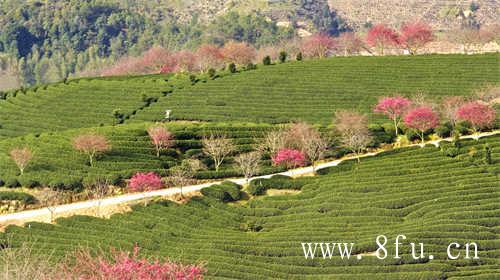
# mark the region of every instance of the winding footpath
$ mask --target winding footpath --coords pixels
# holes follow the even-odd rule
[[[220,183],[223,181],[215,181],[203,184],[186,186],[181,188],[177,187],[147,192],[128,194],[95,200],[91,200],[80,202],[56,206],[50,209],[44,208],[2,215],[0,215],[0,226],[4,227],[10,224],[14,224],[21,225],[27,222],[51,222],[51,218],[65,217],[89,212],[95,209],[103,209],[110,207],[128,204],[149,198],[160,197],[166,197],[182,193],[186,194],[198,191],[211,185]],[[275,175],[284,175],[294,177],[311,174],[314,171],[312,166],[289,170],[284,172],[266,175],[252,178],[251,180],[262,178],[269,178]],[[346,157],[346,158],[317,164],[315,169],[319,169],[336,166],[346,160],[354,159],[357,157]],[[471,135],[460,137],[460,139],[469,139],[477,137],[485,137],[500,134],[500,129],[495,131],[484,133],[477,135]],[[438,146],[440,141],[451,141],[451,138],[426,142],[426,144],[430,144]],[[225,179],[240,184],[246,184],[245,178],[238,178],[236,179]],[[384,150],[361,155],[360,157],[366,157],[376,155]],[[409,146],[417,146],[420,144],[413,144]]]

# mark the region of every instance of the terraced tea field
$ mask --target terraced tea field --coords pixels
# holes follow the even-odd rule
[[[409,96],[421,92],[436,100],[446,95],[469,95],[480,86],[499,83],[499,55],[495,54],[466,56],[462,55],[447,55],[375,57],[339,57],[327,59],[287,63],[270,66],[259,66],[257,70],[240,73],[175,91],[150,107],[137,113],[131,120],[158,120],[166,108],[173,110],[174,119],[217,121],[235,121],[233,120],[273,123],[281,123],[299,119],[313,123],[330,124],[335,111],[341,109],[352,109],[370,114],[372,122],[382,122],[382,117],[374,115],[371,110],[379,97],[396,93]]]
[[[259,65],[258,70],[246,71],[232,75],[222,71],[219,79],[211,80],[201,75],[194,86],[187,75],[157,75],[137,77],[95,78],[77,80],[34,88],[9,94],[6,100],[0,99],[0,138],[19,136],[31,133],[51,132],[69,129],[111,125],[116,122],[112,111],[120,110],[124,123],[163,120],[167,109],[173,110],[172,117],[179,120],[230,121],[282,123],[300,119],[314,123],[326,125],[330,124],[334,112],[339,109],[355,109],[369,114],[373,122],[382,122],[382,117],[373,115],[371,109],[380,96],[396,93],[410,96],[420,91],[436,99],[448,95],[468,95],[482,85],[499,83],[499,54],[482,55],[442,55],[407,57],[344,57],[288,63],[270,66]]]
[[[469,279],[495,279],[500,273],[499,243],[500,213],[500,135],[479,140],[462,141],[461,154],[455,158],[447,157],[436,147],[400,149],[362,160],[360,165],[349,162],[330,169],[326,174],[306,179],[300,194],[255,198],[242,205],[225,204],[206,197],[193,199],[186,205],[161,202],[145,207],[136,207],[132,213],[115,215],[110,219],[100,219],[80,216],[58,220],[56,225],[31,223],[29,227],[8,227],[7,232],[16,247],[23,241],[33,242],[39,254],[62,256],[81,245],[105,248],[109,246],[131,249],[134,244],[141,246],[144,254],[152,256],[165,256],[189,262],[205,261],[210,279],[354,279]],[[330,260],[305,260],[300,242],[354,242],[353,254],[372,252],[377,249],[374,237],[384,233],[391,241],[399,234],[404,234],[409,238],[401,249],[402,259],[387,258],[383,261],[367,255],[361,259],[340,260],[338,256]],[[478,242],[480,260],[447,260],[446,249],[451,242]],[[432,254],[436,258],[415,260],[410,255],[408,242],[421,242],[425,244],[426,255]],[[481,153],[486,142],[493,148],[491,164],[487,165],[480,160],[471,160],[469,155]],[[394,255],[393,249],[389,249],[389,254]]]
[[[59,131],[74,128],[84,128],[107,125],[113,125],[116,121],[112,111],[119,110],[127,118],[148,106],[146,100],[148,98],[159,98],[163,91],[171,90],[176,83],[167,82],[169,76],[151,76],[147,77],[114,78],[109,79],[84,79],[50,85],[42,86],[29,89],[25,92],[17,91],[14,97],[12,93],[4,100],[0,100],[0,138],[18,136],[33,133]]]
[[[174,147],[162,153],[160,158],[156,157],[156,153],[146,130],[151,124],[144,124],[125,125],[113,127],[102,127],[91,129],[78,129],[55,133],[42,133],[38,136],[30,135],[0,140],[0,181],[9,186],[18,182],[25,186],[47,185],[55,187],[69,187],[87,177],[108,176],[115,180],[121,178],[128,178],[137,172],[148,172],[152,171],[165,175],[170,167],[177,165],[185,158],[200,158],[209,168],[211,163],[207,156],[203,154],[201,140],[203,136],[215,132],[224,134],[231,138],[236,147],[235,154],[251,150],[264,133],[273,127],[271,125],[241,124],[225,124],[221,123],[207,124],[172,123],[166,126],[173,133],[176,140]],[[89,167],[87,156],[74,150],[72,146],[72,138],[82,133],[91,131],[105,135],[109,138],[112,150],[101,156],[94,167]],[[19,171],[14,163],[9,157],[9,152],[13,147],[28,146],[33,150],[34,158],[23,175],[18,176]],[[241,173],[235,169],[231,156],[225,161],[221,171],[217,173],[209,170],[198,172],[197,178],[207,178],[237,176]],[[267,160],[260,172],[267,173],[282,169],[277,167],[271,167],[271,161]]]

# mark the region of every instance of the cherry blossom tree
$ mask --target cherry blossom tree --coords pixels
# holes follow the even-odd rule
[[[427,130],[435,128],[439,125],[439,118],[438,114],[434,112],[431,108],[427,107],[418,107],[408,112],[404,118],[405,125],[410,128],[417,129],[420,133],[421,141],[421,145],[423,148],[425,139],[424,134]]]
[[[458,118],[462,120],[466,121],[470,123],[475,134],[477,134],[480,130],[485,128],[492,127],[496,120],[496,110],[492,106],[478,102],[479,101],[473,101],[465,104],[458,109],[457,114]],[[479,135],[477,135],[475,140],[479,140]]]
[[[202,139],[203,152],[208,155],[213,159],[215,165],[215,169],[217,173],[221,165],[226,157],[234,151],[235,147],[231,140],[224,135],[210,134],[209,136]]]
[[[23,147],[25,148],[15,148],[10,151],[10,156],[19,169],[21,175],[23,174],[25,169],[29,163],[32,159],[33,156],[31,150],[27,147]]]
[[[222,49],[221,52],[226,62],[231,63],[235,63],[241,65],[245,65],[250,63],[254,61],[256,57],[256,52],[255,48],[247,44],[248,43],[231,41],[226,43]]]
[[[215,45],[205,44],[200,46],[196,52],[197,62],[197,67],[200,72],[205,72],[212,68],[216,69],[221,67],[223,62],[224,58],[219,47]]]
[[[415,55],[417,51],[428,43],[433,41],[434,37],[432,29],[429,25],[425,23],[420,21],[410,22],[405,24],[401,27],[400,34],[401,32],[400,40],[400,44],[406,48],[410,54]]]
[[[306,159],[304,154],[302,151],[294,149],[285,148],[280,150],[272,157],[272,161],[274,165],[282,165],[286,166],[287,169],[302,166],[306,165],[305,164]]]
[[[352,32],[343,32],[336,40],[338,47],[338,49],[343,50],[345,56],[359,53],[365,46],[363,41],[359,36]]]
[[[202,265],[185,265],[169,261],[163,261],[157,260],[151,261],[145,258],[139,258],[140,247],[135,246],[132,252],[120,251],[112,249],[109,257],[102,255],[95,256],[89,250],[83,249],[78,250],[73,254],[75,261],[64,265],[61,270],[59,279],[106,279],[135,280],[139,279],[144,280],[178,280],[182,279],[189,280],[202,280],[206,270]]]
[[[383,114],[390,118],[393,121],[395,130],[396,138],[398,135],[398,128],[400,123],[403,116],[407,111],[411,105],[411,101],[409,99],[399,96],[393,97],[384,97],[380,99],[378,104],[374,107],[374,112]]]
[[[161,150],[167,149],[173,146],[174,144],[174,137],[172,133],[168,131],[165,127],[161,126],[153,126],[155,127],[150,127],[147,131],[153,145],[155,146],[156,152],[157,157],[161,156],[160,155]]]
[[[75,150],[85,153],[89,156],[89,160],[90,166],[93,166],[94,160],[97,155],[104,152],[109,151],[111,147],[106,137],[105,136],[92,133],[88,134],[83,134],[75,137],[72,142]]]
[[[140,192],[156,190],[163,188],[163,183],[160,176],[153,172],[145,173],[141,173],[139,172],[134,175],[129,181],[128,185],[128,189],[133,192]]]
[[[383,24],[377,24],[370,29],[367,35],[366,40],[369,45],[377,49],[380,55],[384,55],[385,49],[389,46],[395,46],[399,45],[399,36],[395,30]]]
[[[340,139],[343,145],[350,149],[356,156],[358,163],[360,162],[360,155],[368,146],[373,139],[373,138],[368,128],[368,119],[366,115],[360,114],[355,112],[347,111],[340,111],[335,113],[335,118],[334,123],[336,131],[340,134]]]
[[[174,58],[176,62],[176,70],[180,72],[190,72],[194,71],[196,67],[197,59],[196,55],[192,52],[187,50],[182,50],[174,54]]]
[[[317,57],[318,58],[323,58],[328,56],[333,52],[337,45],[333,38],[325,34],[321,33],[318,33],[305,38],[304,39],[301,48],[304,55],[311,58]]]
[[[258,171],[261,158],[261,154],[255,151],[253,152],[238,155],[235,159],[235,161],[238,167],[244,175],[247,182],[248,184],[249,179],[255,175]]]

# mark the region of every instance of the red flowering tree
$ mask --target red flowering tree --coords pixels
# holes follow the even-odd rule
[[[416,54],[418,50],[430,42],[433,41],[434,37],[432,29],[429,25],[423,22],[418,21],[412,22],[404,24],[401,28],[400,33],[401,33],[400,40],[400,44],[406,48],[410,54]]]
[[[221,52],[221,49],[215,45],[208,44],[204,44],[199,47],[196,53],[197,59],[197,67],[199,71],[204,72],[208,71],[211,68],[217,69],[217,68],[221,67],[223,62],[224,58]]]
[[[469,102],[458,109],[457,113],[457,117],[462,120],[469,122],[472,126],[474,133],[478,133],[482,129],[492,127],[496,119],[496,110],[489,105],[481,103],[477,101]],[[478,140],[478,137],[475,138]]]
[[[288,168],[303,166],[305,165],[306,158],[303,152],[302,152],[298,150],[285,148],[280,150],[272,157],[272,161],[274,165],[284,165]]]
[[[161,126],[156,126],[154,127],[150,127],[148,130],[148,134],[154,146],[155,146],[156,152],[157,157],[161,156],[160,155],[161,150],[169,148],[173,146],[174,142],[174,137],[172,133],[168,131],[165,127]]]
[[[414,109],[407,113],[404,119],[405,124],[409,127],[415,129],[419,131],[422,142],[422,147],[425,141],[424,134],[427,130],[435,128],[439,125],[439,118],[438,114],[434,112],[431,108],[427,107],[421,107]]]
[[[231,41],[226,43],[222,49],[221,52],[225,60],[229,63],[233,63],[241,65],[245,65],[249,63],[253,62],[256,56],[256,52],[255,48],[247,44],[248,43]]]
[[[326,57],[333,52],[337,45],[334,39],[326,34],[319,33],[311,36],[307,37],[303,40],[301,48],[304,55],[313,58],[313,57],[322,58]]]
[[[345,56],[359,53],[365,46],[365,45],[362,39],[354,33],[352,32],[343,32],[336,40],[338,47],[338,49],[343,50]]]
[[[380,55],[384,55],[384,50],[389,46],[395,46],[399,45],[399,36],[395,30],[383,24],[377,24],[370,29],[368,33],[366,38],[366,42],[371,46],[377,49]]]
[[[398,129],[400,121],[403,116],[407,111],[411,105],[411,101],[409,99],[399,96],[393,97],[384,97],[380,99],[378,104],[374,107],[374,112],[384,114],[392,120],[394,124],[396,137],[398,136]]]
[[[21,175],[23,174],[25,169],[31,160],[32,158],[32,154],[30,149],[26,147],[24,148],[16,148],[11,150],[10,152],[10,156],[17,166],[19,168]]]
[[[146,191],[157,190],[163,188],[163,183],[160,176],[153,172],[149,172],[151,173],[136,173],[129,181],[128,185],[128,189],[133,192],[141,192]]]
[[[111,257],[106,257],[99,255],[95,257],[87,250],[76,251],[75,256],[76,260],[74,264],[64,266],[59,279],[79,279],[98,280],[102,279],[119,280],[135,280],[139,279],[144,280],[201,280],[207,269],[200,265],[185,265],[169,261],[150,261],[139,256],[140,248],[135,246],[132,253],[123,251],[111,250]]]
[[[111,148],[106,137],[101,135],[91,133],[89,134],[85,134],[77,136],[73,140],[73,145],[74,149],[87,154],[89,156],[89,160],[90,166],[93,166],[94,159],[98,154],[103,153],[110,150]]]
[[[190,72],[194,71],[196,67],[197,59],[196,55],[192,52],[187,50],[183,50],[174,54],[174,59],[176,63],[176,71],[185,72]]]

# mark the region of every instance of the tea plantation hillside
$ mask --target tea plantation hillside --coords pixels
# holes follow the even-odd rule
[[[53,133],[44,133],[0,140],[0,185],[11,187],[21,186],[33,187],[41,185],[59,188],[78,189],[82,182],[104,176],[115,182],[121,178],[128,178],[137,172],[155,172],[164,175],[170,167],[177,165],[185,158],[198,158],[210,168],[212,163],[207,156],[203,155],[201,139],[212,132],[222,133],[231,138],[236,147],[235,154],[252,150],[257,142],[272,126],[264,124],[236,123],[228,124],[219,123],[213,124],[173,123],[166,125],[176,138],[174,147],[162,152],[160,157],[156,157],[156,153],[146,130],[151,124],[140,124],[93,128],[94,129],[77,129]],[[72,146],[72,138],[80,133],[96,132],[108,137],[112,150],[100,156],[94,167],[89,166],[87,156],[74,150]],[[9,152],[13,147],[28,146],[33,150],[34,158],[23,175],[19,175],[19,171],[14,163],[9,157]],[[205,170],[199,171],[195,177],[202,179],[221,177],[239,176],[240,172],[236,171],[231,157],[228,157],[220,172]],[[260,172],[271,173],[282,169],[279,167],[271,167],[271,161],[267,160]]]
[[[327,174],[299,180],[303,190],[298,194],[255,198],[242,205],[225,204],[207,197],[193,199],[186,205],[162,202],[136,208],[132,213],[114,215],[110,220],[81,216],[59,219],[55,225],[30,223],[30,227],[8,227],[5,237],[10,236],[12,246],[18,246],[24,241],[32,242],[39,254],[65,255],[80,245],[104,248],[111,246],[131,249],[135,243],[143,248],[143,253],[150,256],[165,256],[189,262],[205,261],[211,279],[352,279],[353,275],[360,279],[493,279],[500,274],[499,244],[500,166],[500,135],[478,141],[461,141],[460,156],[454,158],[448,157],[436,147],[406,148],[363,159],[360,165],[349,162],[322,172]],[[361,259],[340,260],[337,254],[332,260],[305,260],[300,242],[354,242],[353,254],[373,252],[378,248],[374,238],[383,233],[389,238],[387,247],[390,255],[385,261],[372,256],[365,256]],[[470,260],[461,259],[447,260],[446,247],[452,242],[476,242],[479,246],[479,260]],[[408,242],[421,242],[425,244],[425,259],[413,260],[409,251]],[[394,238],[400,233],[408,237],[401,249],[402,259],[394,259]],[[480,155],[486,142],[493,148],[491,164],[485,164]],[[435,260],[427,258],[432,254]]]
[[[371,110],[379,97],[396,93],[410,96],[420,92],[437,99],[447,95],[466,95],[486,84],[498,84],[500,71],[499,54],[469,56],[457,55],[404,56],[374,57],[340,57],[318,60],[296,62],[267,66],[260,66],[256,71],[248,71],[178,90],[163,98],[146,110],[139,111],[132,120],[155,120],[160,119],[165,108],[172,109],[175,119],[218,121],[238,120],[260,122],[280,123],[300,119],[313,123],[329,124],[335,111],[339,109],[353,109],[370,114],[372,121],[379,121],[382,117],[373,115]]]
[[[233,121],[279,123],[300,119],[319,124],[330,124],[334,110],[342,109],[354,109],[369,113],[373,121],[378,121],[381,116],[373,116],[370,112],[378,97],[398,92],[408,96],[421,91],[434,98],[450,95],[468,95],[480,86],[499,83],[499,54],[483,55],[441,55],[406,57],[340,57],[327,59],[295,62],[269,66],[259,65],[257,70],[245,71],[233,75],[221,70],[216,80],[207,79],[206,75],[197,75],[194,84],[188,75],[158,75],[135,77],[95,78],[72,80],[63,83],[41,86],[0,95],[0,112],[0,138],[19,136],[31,133],[51,132],[75,128],[90,127],[121,123],[163,120],[167,109],[173,110],[172,117],[179,120]],[[116,110],[118,118],[113,115]]]
[[[180,76],[176,78],[165,75],[151,75],[153,76],[102,78],[73,80],[68,82],[35,87],[25,90],[14,91],[4,95],[5,100],[0,100],[0,138],[24,135],[30,133],[35,133],[64,130],[74,128],[110,125],[122,122],[138,111],[144,109],[163,95],[165,91],[170,91],[177,86],[181,86],[188,81],[186,77]],[[114,117],[115,110],[121,116]]]

